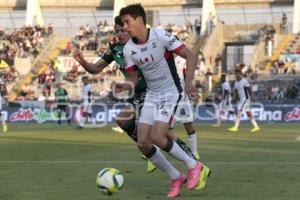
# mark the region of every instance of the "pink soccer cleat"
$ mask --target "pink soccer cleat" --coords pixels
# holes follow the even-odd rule
[[[174,198],[180,195],[180,190],[183,184],[187,181],[186,177],[182,172],[180,176],[178,179],[172,180],[171,187],[171,189],[167,196],[169,198]]]
[[[190,168],[188,171],[187,186],[188,190],[191,190],[195,189],[198,184],[200,180],[200,174],[203,168],[203,164],[199,161],[197,161],[197,163],[195,167],[194,168]]]

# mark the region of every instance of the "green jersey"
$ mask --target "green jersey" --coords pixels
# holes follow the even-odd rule
[[[62,88],[58,88],[55,93],[55,98],[57,103],[66,103],[68,100],[68,95],[66,90]]]
[[[124,65],[125,58],[124,60],[123,52],[124,44],[113,44],[115,45],[111,45],[109,49],[110,51],[107,53],[103,55],[102,59],[103,59],[108,63],[112,63],[110,62],[115,61],[118,65],[119,69],[123,75],[125,77],[129,76],[128,75],[125,69],[125,63]],[[139,79],[137,84],[135,87],[135,94],[138,95],[142,93],[145,93],[147,88],[147,85],[142,73],[139,69],[138,72],[138,77]]]

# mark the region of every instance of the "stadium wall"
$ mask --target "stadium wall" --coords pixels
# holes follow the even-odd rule
[[[10,107],[2,111],[3,116],[7,119],[8,122],[13,123],[23,122],[38,123],[53,122],[57,121],[57,112],[55,107],[49,108],[44,108],[45,104],[41,102],[31,102],[31,105],[35,105],[35,107],[30,107],[30,102],[27,103],[28,108],[14,107]],[[275,105],[261,105],[257,104],[252,107],[252,112],[257,121],[264,122],[285,122],[287,123],[292,122],[300,122],[300,105],[285,104]],[[113,106],[108,107],[104,104],[98,104],[93,107],[93,114],[99,126],[114,122],[117,115],[121,110],[124,106],[120,104]],[[211,123],[215,121],[215,117],[216,107],[212,104],[203,104],[195,107],[195,114],[197,114],[195,118],[195,122],[199,123],[206,122]],[[80,120],[82,111],[78,104],[73,104],[71,111],[71,116],[73,121],[77,121]],[[228,118],[228,113],[222,113],[221,117],[224,121],[233,122],[234,118]],[[241,118],[242,121],[248,120],[244,113]]]
[[[103,9],[113,9],[113,0],[40,0],[40,4],[42,8],[75,8],[82,9],[86,8]],[[125,0],[126,4],[138,3],[142,3],[146,8],[151,9],[156,8],[154,9],[159,9],[163,7],[173,8],[184,7],[202,7],[202,0],[174,0],[170,1],[164,0]],[[292,5],[294,0],[215,0],[215,4],[218,6],[227,6],[231,7],[238,6],[256,6],[254,7],[261,6],[265,6],[277,4],[278,5]],[[0,9],[26,9],[27,0],[0,0]]]

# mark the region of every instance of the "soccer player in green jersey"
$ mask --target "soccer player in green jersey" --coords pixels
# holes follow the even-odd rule
[[[63,88],[62,89],[62,84],[63,83],[59,82],[55,85],[57,85],[57,90],[55,92],[55,98],[57,106],[58,112],[58,124],[61,124],[62,113],[65,113],[65,115],[67,119],[68,124],[70,125],[70,121],[68,109],[68,95],[67,91]]]

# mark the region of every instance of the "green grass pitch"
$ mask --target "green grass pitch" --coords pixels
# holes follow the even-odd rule
[[[169,189],[169,180],[167,176],[157,170],[151,174],[146,174],[146,162],[141,159],[141,155],[136,148],[135,144],[124,134],[116,133],[111,130],[111,126],[97,129],[90,128],[77,130],[66,125],[48,124],[9,124],[9,131],[6,136],[0,133],[0,200],[150,200],[160,200],[167,199],[166,194]],[[228,133],[229,123],[220,128],[212,128],[210,124],[199,124],[195,125],[198,135],[198,148],[202,159],[212,170],[212,174],[208,181],[206,191],[189,191],[183,187],[179,200],[264,200],[300,200],[300,123],[280,124],[261,124],[262,133],[256,134],[250,133],[250,123],[242,123],[239,133]],[[119,169],[125,177],[124,187],[117,193],[111,196],[105,196],[95,187],[95,180],[97,172],[104,167],[113,167]],[[186,141],[187,137],[181,125],[177,125],[174,130],[175,134]],[[171,158],[172,163],[180,169],[185,171],[184,165]]]

